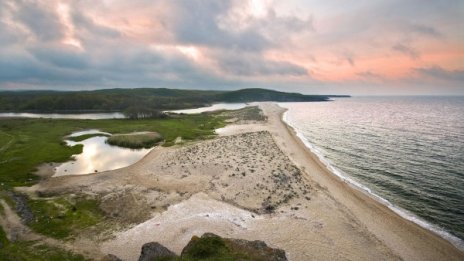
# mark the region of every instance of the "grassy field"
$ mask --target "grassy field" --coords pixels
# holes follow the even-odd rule
[[[114,135],[108,138],[106,142],[111,145],[122,147],[135,149],[144,148],[150,148],[158,143],[164,139],[159,133],[153,132],[147,132],[145,133],[119,134]]]
[[[175,138],[180,136],[185,140],[193,140],[206,138],[214,135],[214,129],[224,125],[223,117],[202,114],[200,115],[191,115],[179,116],[175,118],[163,119],[130,120],[124,119],[94,120],[35,119],[1,119],[0,124],[0,189],[8,189],[14,186],[27,186],[35,183],[39,177],[32,174],[39,164],[49,162],[63,162],[69,160],[71,155],[80,153],[82,149],[81,145],[69,147],[64,144],[63,137],[75,131],[90,129],[96,129],[114,134],[147,131],[160,133],[165,139],[164,147],[173,145]]]
[[[206,139],[214,136],[214,129],[225,126],[225,120],[233,116],[221,113],[207,113],[195,115],[187,115],[173,116],[167,119],[152,119],[136,120],[120,119],[98,120],[33,119],[1,119],[0,124],[0,197],[5,200],[13,209],[15,204],[6,192],[17,186],[27,186],[35,184],[39,178],[33,173],[40,164],[50,162],[64,162],[69,160],[72,155],[82,152],[82,144],[71,147],[65,145],[63,138],[73,132],[89,129],[95,129],[113,134],[125,134],[135,132],[157,132],[164,138],[163,146],[172,146],[176,138],[180,136],[184,140],[193,140]],[[87,229],[91,229],[100,222],[107,220],[104,214],[99,208],[99,204],[97,200],[82,198],[74,198],[63,195],[55,198],[47,198],[27,199],[26,203],[35,218],[26,225],[36,232],[53,238],[66,240],[71,239],[80,232]],[[37,242],[20,241],[16,242],[8,242],[3,231],[0,226],[0,260],[84,260],[83,256],[78,255]],[[214,249],[219,250],[222,257],[230,258],[229,253],[226,253],[223,247],[214,245]],[[91,134],[73,138],[74,141],[80,141],[97,135]],[[254,112],[246,111],[246,115],[256,117]],[[188,256],[185,260],[190,260],[196,256],[195,251],[192,256]],[[199,244],[199,248],[206,248],[210,247]],[[0,207],[0,215],[4,211]],[[212,257],[219,253],[213,252]],[[204,260],[214,260],[208,257]]]
[[[264,116],[261,110],[256,106],[248,106],[250,107],[246,107],[239,110],[230,111],[226,111],[226,110],[222,111],[222,115],[224,115],[224,117],[231,118],[235,118],[242,121],[264,121],[266,120],[266,116]]]
[[[103,219],[103,214],[98,205],[98,201],[91,199],[85,199],[81,198],[73,199],[62,197],[61,198],[47,199],[29,199],[27,204],[35,218],[32,222],[28,224],[33,230],[41,234],[60,239],[68,238],[73,236],[77,233],[96,224]]]
[[[77,255],[61,249],[44,245],[37,242],[9,242],[2,228],[0,226],[0,260],[23,260],[46,261],[60,261],[64,260],[75,261],[82,261],[87,260],[81,255]]]

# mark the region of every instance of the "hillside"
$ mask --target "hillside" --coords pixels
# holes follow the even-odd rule
[[[198,107],[220,102],[242,102],[265,101],[275,101],[286,102],[293,101],[297,102],[306,101],[326,101],[330,99],[331,95],[305,95],[297,93],[287,93],[264,89],[245,89],[234,91],[221,91],[189,90],[158,88],[140,88],[136,89],[109,89],[89,91],[6,91],[0,92],[0,111],[7,112],[90,112],[123,111],[132,106],[135,106],[158,110],[179,109]]]

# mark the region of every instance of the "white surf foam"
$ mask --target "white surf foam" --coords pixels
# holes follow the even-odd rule
[[[414,214],[393,204],[389,201],[373,192],[370,188],[358,182],[342,171],[338,169],[325,157],[323,153],[306,138],[301,130],[293,123],[289,120],[288,116],[289,108],[283,115],[282,120],[296,132],[296,135],[312,153],[314,153],[330,172],[352,187],[367,194],[369,196],[375,200],[386,206],[400,216],[405,219],[415,223],[420,226],[430,231],[431,231],[450,242],[459,249],[464,251],[464,241],[457,237],[451,234],[447,231],[439,226],[428,222]]]

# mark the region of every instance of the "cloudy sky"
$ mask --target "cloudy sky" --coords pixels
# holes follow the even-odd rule
[[[104,0],[0,0],[0,90],[39,89],[56,89],[73,90],[124,87],[157,87],[203,89],[234,89],[250,87],[260,87],[308,93],[363,94],[464,94],[464,0],[323,0],[274,0]]]

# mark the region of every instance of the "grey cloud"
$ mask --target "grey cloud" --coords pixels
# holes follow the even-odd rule
[[[41,5],[34,1],[16,1],[15,3],[17,6],[18,10],[15,15],[19,21],[29,28],[34,35],[41,41],[52,41],[57,40],[63,37],[64,31],[62,26],[56,13],[51,10],[47,9],[47,6]]]
[[[81,33],[87,33],[90,37],[107,38],[116,38],[121,36],[121,33],[115,29],[96,24],[92,19],[86,16],[79,10],[73,8],[71,16],[73,23],[77,31]]]
[[[218,17],[226,15],[232,5],[232,1],[200,0],[179,1],[171,1],[175,10],[175,18],[165,22],[175,35],[176,39],[182,43],[203,45],[205,46],[223,48],[233,48],[252,51],[259,51],[270,46],[270,42],[258,32],[254,30],[247,30],[240,32],[235,32],[224,30],[218,26]]]
[[[84,68],[88,66],[88,57],[86,57],[84,53],[78,51],[71,47],[63,46],[65,45],[59,46],[39,46],[31,48],[29,51],[35,58],[42,62],[47,63],[53,66],[65,68],[69,68],[78,69]]]
[[[413,32],[420,33],[418,34],[426,35],[438,38],[442,36],[442,33],[439,32],[439,30],[433,27],[420,24],[413,24],[410,26],[410,30]]]
[[[414,70],[422,75],[428,76],[431,77],[438,79],[449,81],[461,82],[462,83],[461,87],[464,87],[464,70],[447,70],[439,66],[432,66],[434,67],[422,68],[415,68]]]
[[[392,45],[392,49],[396,51],[404,54],[408,56],[412,59],[416,59],[420,58],[420,53],[412,47],[408,45],[402,43],[398,43],[393,46]]]
[[[381,75],[373,72],[369,70],[368,71],[364,71],[356,74],[364,79],[369,80],[384,80],[384,77]]]
[[[216,54],[215,57],[221,70],[228,74],[239,76],[288,76],[298,76],[309,75],[305,68],[288,62],[274,61],[267,60],[255,54],[240,53],[234,52],[221,52],[220,54]]]
[[[342,59],[347,61],[351,66],[355,66],[355,61],[354,54],[350,51],[346,51],[348,50],[344,51],[342,55]]]
[[[170,55],[150,50],[142,46],[128,46],[119,46],[125,50],[115,54],[113,48],[101,48],[98,58],[92,59],[93,53],[78,53],[71,50],[64,51],[57,48],[48,48],[44,47],[32,49],[27,52],[12,54],[0,53],[0,86],[10,83],[23,84],[31,84],[38,87],[43,86],[50,88],[72,88],[76,86],[81,89],[89,85],[93,88],[112,87],[138,87],[142,86],[157,87],[191,87],[200,88],[228,86],[238,83],[226,80],[193,63],[192,61],[181,55]]]

